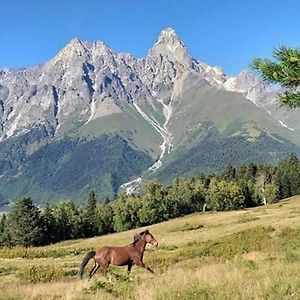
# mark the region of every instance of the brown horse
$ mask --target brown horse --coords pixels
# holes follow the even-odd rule
[[[100,267],[102,273],[105,274],[110,264],[118,266],[128,266],[128,274],[129,274],[133,265],[136,265],[146,269],[152,273],[154,273],[149,266],[146,266],[143,262],[143,257],[145,249],[147,242],[157,246],[158,242],[148,230],[146,230],[135,235],[133,243],[122,247],[104,247],[97,250],[88,252],[84,258],[80,267],[79,274],[80,279],[82,280],[83,272],[89,260],[93,258],[95,263],[92,269],[89,274],[90,279],[97,271]]]

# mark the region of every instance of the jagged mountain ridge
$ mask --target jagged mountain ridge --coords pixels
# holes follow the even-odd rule
[[[194,137],[200,124],[211,120],[219,134],[227,130],[227,135],[239,135],[237,128],[228,132],[228,127],[239,120],[242,103],[246,103],[250,116],[256,116],[254,121],[244,114],[239,128],[247,132],[242,135],[253,139],[258,138],[263,133],[275,139],[274,133],[296,144],[299,136],[270,115],[265,119],[266,103],[273,103],[275,91],[249,72],[243,72],[236,77],[227,77],[221,68],[210,66],[189,56],[186,48],[173,29],[167,28],[160,33],[158,39],[145,58],[138,59],[129,54],[115,52],[102,42],[83,42],[75,38],[52,59],[42,65],[26,69],[14,70],[9,69],[0,71],[0,116],[1,120],[0,135],[3,144],[17,138],[23,142],[30,132],[42,129],[43,133],[42,137],[36,140],[32,139],[23,148],[23,164],[7,169],[6,165],[2,166],[2,176],[9,175],[4,184],[14,184],[14,175],[19,178],[23,176],[30,177],[26,164],[32,154],[46,148],[48,144],[68,138],[88,140],[102,139],[105,134],[119,135],[135,151],[142,151],[145,155],[145,164],[150,168],[145,177],[149,176],[164,163],[168,163],[167,154],[178,153],[177,149],[193,149],[202,139],[202,135]],[[227,121],[214,114],[214,106],[206,101],[202,108],[199,104],[198,98],[211,98],[215,93],[220,101],[226,97],[226,103],[219,115],[223,114],[233,104],[232,99],[238,97],[238,109]],[[19,192],[31,193],[31,186],[25,184]],[[10,192],[4,193],[3,198],[10,198]],[[156,160],[153,166],[149,165],[150,160]],[[58,190],[57,197],[65,195]],[[78,188],[86,190],[86,185]],[[126,182],[126,175],[121,178]],[[188,107],[194,107],[191,112]],[[5,182],[0,180],[0,186]],[[187,118],[193,121],[186,122]],[[202,109],[206,114],[201,114]],[[185,115],[183,120],[180,115]],[[134,172],[140,173],[141,169]]]
[[[160,97],[166,101],[179,96],[180,90],[178,79],[184,76],[186,72],[192,72],[207,80],[212,84],[223,82],[227,79],[221,69],[211,67],[188,56],[186,48],[173,30],[169,28],[161,32],[158,40],[145,59],[138,59],[128,54],[114,52],[102,42],[89,43],[74,39],[52,59],[43,65],[19,70],[0,70],[0,95],[2,112],[1,117],[1,138],[3,139],[22,132],[36,124],[49,124],[53,129],[53,134],[75,118],[77,122],[84,124],[94,118],[104,115],[119,112],[117,102],[126,102],[148,100],[153,106],[158,105],[155,100]],[[115,102],[110,104],[108,108],[102,109],[101,104],[104,100]],[[33,108],[35,114],[30,114]]]

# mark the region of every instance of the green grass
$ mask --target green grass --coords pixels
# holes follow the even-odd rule
[[[144,151],[150,156],[155,159],[159,156],[160,152],[161,137],[158,132],[145,121],[132,107],[125,103],[124,102],[123,109],[127,112],[113,114],[96,119],[75,131],[70,135],[74,137],[83,137],[89,139],[93,139],[105,134],[116,134],[127,140],[133,148]]]
[[[139,229],[88,239],[82,239],[41,247],[25,249],[21,247],[0,250],[0,299],[161,299],[255,299],[299,299],[300,291],[300,195],[268,207],[261,207],[239,211],[213,213],[195,214],[148,227],[159,242],[158,248],[147,246],[144,260],[155,272],[154,276],[141,268],[134,267],[130,276],[126,275],[126,267],[110,267],[106,277],[96,274],[92,280],[87,280],[88,272],[92,266],[92,261],[88,264],[82,282],[75,276],[86,251],[106,245],[124,245],[132,242],[132,237]]]

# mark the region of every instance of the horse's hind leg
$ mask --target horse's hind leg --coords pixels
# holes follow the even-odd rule
[[[109,268],[110,263],[108,263],[110,262],[106,263],[102,265],[99,266],[100,268],[101,273],[105,276],[107,272],[108,266]]]
[[[89,277],[92,277],[90,276],[94,273],[93,272],[95,269],[97,265],[97,264],[95,261],[94,265],[89,274]]]
[[[90,278],[97,272],[100,267],[100,265],[98,265],[96,266],[95,264],[95,269],[94,267],[92,271],[94,272],[90,272],[89,278]]]

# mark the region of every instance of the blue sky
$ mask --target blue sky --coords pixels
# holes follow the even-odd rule
[[[83,40],[102,40],[116,51],[129,52],[138,57],[146,56],[149,48],[153,45],[160,31],[166,27],[174,28],[187,47],[190,55],[211,65],[219,65],[229,74],[235,74],[248,67],[250,60],[255,56],[268,57],[272,49],[280,44],[299,47],[300,31],[300,20],[299,16],[300,0],[194,0],[113,0],[0,0],[0,67],[24,67],[43,63],[55,55],[70,39],[77,37]]]

